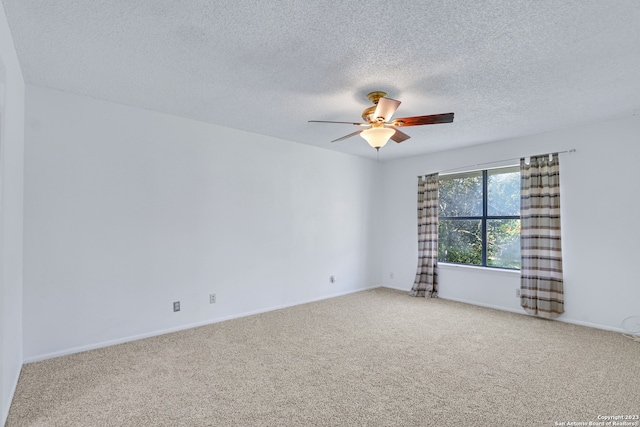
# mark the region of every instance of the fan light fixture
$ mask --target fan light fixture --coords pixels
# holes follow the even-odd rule
[[[382,127],[372,127],[361,132],[360,135],[363,138],[368,142],[370,146],[378,150],[386,144],[390,138],[394,135],[396,131],[394,129]]]

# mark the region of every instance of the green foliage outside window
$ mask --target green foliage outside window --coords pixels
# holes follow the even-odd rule
[[[475,172],[444,177],[440,178],[439,193],[439,236],[438,247],[439,261],[472,265],[519,269],[520,265],[519,172],[517,168],[505,168],[496,170]]]

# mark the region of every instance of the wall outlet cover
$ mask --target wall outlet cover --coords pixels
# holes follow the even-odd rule
[[[173,303],[173,311],[175,312],[180,311],[180,302],[178,301],[174,302]]]

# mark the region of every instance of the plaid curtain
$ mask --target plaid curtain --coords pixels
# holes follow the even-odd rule
[[[436,173],[419,178],[418,185],[418,232],[419,254],[417,271],[415,279],[410,295],[414,296],[430,298],[437,298],[438,285],[437,276],[438,252],[438,195],[439,175]]]
[[[551,161],[548,155],[532,157],[527,165],[524,158],[520,160],[521,185],[521,306],[530,314],[546,318],[555,318],[564,312],[563,282],[561,244],[559,167],[558,153],[553,153]]]

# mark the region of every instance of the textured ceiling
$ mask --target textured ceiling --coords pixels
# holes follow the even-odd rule
[[[604,0],[383,1],[379,0],[330,2],[241,0],[228,1],[190,0],[67,0],[47,2],[39,0],[2,0],[26,82],[208,122],[375,159],[377,153],[359,136],[332,144],[328,142],[358,129],[348,125],[308,123],[308,120],[360,121],[361,111],[370,105],[365,95],[372,90],[385,90],[389,97],[403,101],[394,117],[455,112],[455,123],[403,128],[412,138],[399,145],[391,142],[380,151],[380,161],[530,134],[636,113],[640,105],[640,1]]]

